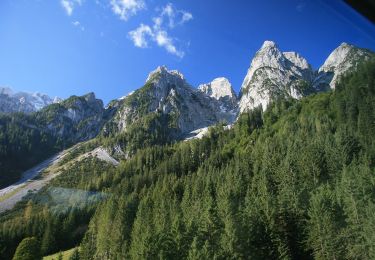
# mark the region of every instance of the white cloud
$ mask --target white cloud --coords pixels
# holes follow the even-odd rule
[[[153,18],[154,26],[152,27],[156,28],[160,28],[163,22],[163,19],[160,17],[155,17]]]
[[[159,18],[163,19],[164,15],[165,16],[168,18],[169,22],[169,27],[172,28],[174,27],[174,25],[175,11],[171,3],[168,3],[162,10],[161,14]]]
[[[177,25],[181,25],[189,21],[193,18],[192,14],[186,11],[176,9],[170,2],[167,5],[157,11],[160,14],[152,19],[153,23],[152,26],[141,24],[134,30],[128,33],[129,38],[133,41],[133,43],[136,47],[143,48],[147,48],[150,41],[154,42],[160,47],[164,48],[167,52],[177,56],[178,58],[183,58],[185,53],[181,50],[179,50],[175,44],[175,39],[169,35],[170,31],[174,29]]]
[[[182,24],[189,21],[193,19],[193,15],[192,14],[188,12],[182,11],[182,15],[181,24]]]
[[[61,3],[62,6],[65,10],[68,16],[71,16],[73,12],[73,3],[70,1],[66,0],[62,0]]]
[[[169,36],[167,31],[161,29],[156,27],[152,28],[147,25],[141,24],[138,28],[128,33],[129,38],[133,41],[133,43],[136,47],[143,48],[147,48],[149,45],[149,41],[155,42],[158,46],[166,49],[166,51],[180,58],[183,58],[185,53],[182,51],[177,49],[172,38]]]
[[[161,31],[157,31],[157,32],[154,38],[157,43],[160,47],[164,47],[167,51],[168,52],[177,56],[180,58],[183,58],[184,56],[184,52],[182,51],[177,50],[177,49],[173,42],[172,37],[171,39],[166,31],[159,30]]]
[[[135,46],[140,48],[144,48],[148,47],[148,42],[146,38],[146,37],[150,37],[153,38],[154,36],[151,28],[147,25],[141,24],[138,28],[134,30],[129,32],[129,36],[132,40]]]
[[[61,0],[60,2],[61,4],[68,16],[71,16],[73,13],[75,5],[77,5],[81,6],[83,2],[83,0]]]
[[[122,19],[122,20],[127,21],[130,17],[134,15],[139,11],[146,8],[145,2],[142,0],[111,0],[112,11]]]
[[[180,10],[175,8],[172,3],[168,3],[166,6],[161,9],[161,13],[160,14],[157,18],[161,19],[162,23],[163,22],[165,17],[167,19],[168,27],[173,28],[177,25],[181,25],[193,19],[193,15],[191,13],[184,10]]]
[[[168,32],[159,28],[155,26],[152,28],[147,25],[141,24],[138,28],[128,33],[129,38],[133,41],[133,43],[136,47],[143,48],[147,48],[149,45],[149,41],[155,42],[158,46],[166,49],[166,51],[180,58],[183,58],[185,53],[182,51],[177,49],[172,38],[168,34]]]
[[[84,25],[83,27],[79,21],[75,21],[71,23],[76,27],[77,27],[82,31],[84,31],[85,30]]]

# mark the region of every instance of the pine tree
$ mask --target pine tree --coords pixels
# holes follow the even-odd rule
[[[14,255],[13,260],[37,260],[42,259],[42,258],[40,254],[40,245],[38,241],[35,237],[30,237],[22,240],[18,246]]]
[[[78,248],[75,248],[72,254],[69,259],[70,260],[80,260],[80,256]]]

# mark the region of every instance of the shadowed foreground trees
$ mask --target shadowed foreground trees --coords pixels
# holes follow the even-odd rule
[[[21,241],[16,250],[13,260],[37,260],[42,259],[40,252],[40,244],[38,240],[34,237],[29,237],[31,238],[26,238]]]

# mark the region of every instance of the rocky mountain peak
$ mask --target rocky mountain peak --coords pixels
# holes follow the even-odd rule
[[[222,77],[214,79],[211,83],[203,84],[198,87],[198,90],[204,93],[209,96],[214,98],[217,100],[227,97],[231,99],[237,99],[236,95],[229,80],[223,77]]]
[[[178,71],[176,70],[168,70],[168,68],[167,67],[163,65],[158,67],[147,76],[146,82],[152,81],[155,80],[160,79],[165,81],[170,79],[175,78],[179,80],[185,80],[184,75]]]
[[[37,113],[42,117],[49,116],[47,127],[49,132],[51,132],[55,136],[77,140],[87,140],[96,136],[99,132],[104,122],[103,118],[105,111],[102,100],[96,98],[94,93],[92,92],[82,96],[72,96],[67,99],[50,106],[46,107]]]
[[[95,94],[96,93],[91,92],[87,94],[82,97],[89,103],[93,103],[97,101]]]
[[[262,46],[257,52],[254,57],[252,61],[246,77],[242,85],[242,89],[248,86],[249,82],[254,75],[255,71],[259,69],[261,67],[266,67],[264,66],[275,68],[279,68],[282,63],[283,65],[285,59],[282,54],[278,48],[276,43],[272,41],[265,41]]]
[[[350,44],[344,42],[334,50],[328,57],[324,63],[319,69],[318,74],[314,82],[314,87],[318,90],[334,89],[337,82],[340,76],[344,75],[346,72],[356,68],[359,64],[370,59],[372,57],[374,57],[374,53],[369,50],[356,47]]]
[[[294,52],[283,52],[283,54],[285,57],[287,59],[296,66],[302,69],[305,69],[312,70],[312,68],[311,66],[306,59],[299,54],[300,53]]]
[[[58,97],[56,97],[53,99],[53,103],[59,103],[63,101],[64,100]]]
[[[310,85],[313,79],[314,72],[306,60],[302,56],[295,52],[281,52],[275,42],[269,41],[265,41],[260,49],[256,54],[251,63],[250,67],[241,87],[240,112],[260,106],[265,110],[272,99],[278,96],[289,96],[295,98],[299,98],[303,96],[306,86]]]
[[[227,112],[232,111],[232,113],[236,113],[237,107],[237,97],[235,93],[229,80],[223,77],[222,77],[214,79],[212,82],[206,84],[202,84],[198,87],[198,91],[209,97],[214,99],[218,101],[220,105],[220,109]]]
[[[273,41],[268,40],[264,41],[264,42],[261,48],[261,49],[270,48],[278,48],[277,44]]]
[[[17,92],[7,87],[2,87],[0,90],[0,112],[5,113],[22,112],[26,113],[30,113],[38,111],[48,105],[61,101],[62,100],[56,97],[53,99],[46,94],[38,93]]]
[[[0,95],[6,95],[10,96],[13,95],[13,90],[7,87],[0,87]]]
[[[194,88],[187,82],[182,74],[175,70],[168,70],[165,66],[161,66],[149,74],[145,85],[141,88],[137,90],[130,96],[125,97],[117,108],[111,124],[116,126],[118,132],[126,131],[130,125],[137,121],[141,121],[147,115],[155,115],[168,121],[166,129],[170,126],[169,130],[172,136],[178,137],[182,137],[194,130],[212,125],[220,121],[233,122],[237,114],[233,109],[237,104],[234,92],[228,80],[223,78],[217,79],[207,85],[204,92]]]
[[[344,62],[348,55],[351,50],[356,49],[355,47],[347,43],[343,43],[333,51],[328,57],[322,66],[320,67],[319,72],[325,71],[329,71],[333,70],[339,65]]]

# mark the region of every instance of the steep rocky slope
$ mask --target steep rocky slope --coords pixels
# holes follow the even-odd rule
[[[0,87],[0,112],[5,113],[21,112],[28,113],[34,112],[38,111],[44,107],[54,103],[58,103],[62,101],[61,99],[56,97],[53,99],[47,95],[39,93],[15,92],[9,88]]]
[[[372,57],[374,57],[374,53],[369,50],[356,47],[347,43],[343,43],[333,51],[329,56],[324,63],[319,69],[316,79],[314,81],[314,86],[317,90],[321,90],[334,89],[339,77],[343,75],[347,72],[353,70],[360,64],[368,60]]]
[[[265,110],[270,102],[274,99],[281,96],[289,96],[293,98],[300,98],[309,92],[311,83],[313,79],[314,73],[311,67],[305,59],[297,53],[293,52],[281,52],[275,42],[269,41],[265,41],[261,48],[256,54],[251,63],[250,67],[241,87],[241,98],[239,106],[241,112],[260,106]]]
[[[221,106],[223,110],[227,110],[228,111],[236,109],[238,100],[237,99],[236,93],[235,93],[231,84],[228,79],[227,79],[223,77],[222,77],[214,79],[211,83],[201,84],[198,88],[198,90],[215,99],[221,102]]]
[[[102,100],[96,99],[95,95],[93,92],[80,97],[74,96],[60,103],[51,105],[34,114],[38,122],[43,128],[46,131],[59,138],[66,138],[74,142],[91,139],[99,133],[104,122],[103,119],[105,112]]]
[[[106,126],[105,131],[120,132],[126,131],[128,127],[145,117],[153,115],[158,116],[164,119],[165,127],[171,129],[170,133],[177,138],[194,130],[212,125],[220,121],[233,122],[236,116],[236,112],[222,106],[226,102],[217,96],[212,96],[205,92],[200,91],[190,86],[182,74],[178,71],[170,70],[162,66],[150,73],[144,86],[125,98],[112,102],[108,109],[116,110],[113,118]],[[227,106],[236,106],[232,99],[228,100],[233,103]],[[224,100],[227,97],[223,96]]]
[[[270,102],[281,97],[289,97],[297,99],[312,93],[322,91],[326,91],[330,89],[334,89],[337,82],[340,77],[348,72],[352,71],[360,64],[374,57],[374,53],[369,50],[356,47],[347,43],[343,43],[332,52],[318,71],[314,71],[306,59],[296,52],[281,52],[275,42],[269,41],[265,41],[263,45],[252,60],[251,65],[241,87],[239,107],[241,112],[260,106],[265,110]]]

